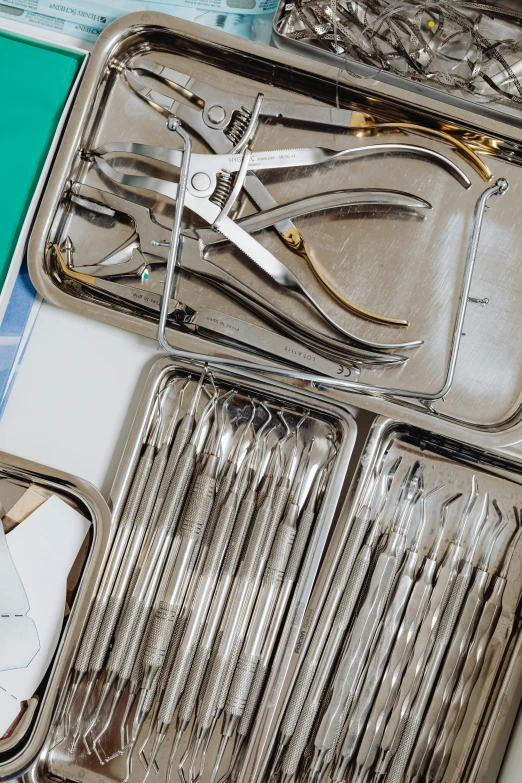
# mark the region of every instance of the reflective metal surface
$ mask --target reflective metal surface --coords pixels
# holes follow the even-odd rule
[[[272,754],[277,746],[278,730],[316,629],[320,630],[328,615],[327,592],[337,586],[335,571],[344,561],[343,549],[355,530],[362,502],[379,478],[375,471],[385,455],[385,471],[402,457],[402,474],[418,459],[423,465],[423,480],[427,491],[443,485],[432,500],[428,500],[427,521],[419,552],[420,557],[428,556],[439,532],[439,503],[450,499],[441,547],[446,548],[454,537],[475,477],[480,495],[478,507],[482,508],[484,495],[496,498],[505,515],[500,525],[491,529],[505,531],[502,539],[486,534],[489,528],[474,528],[481,517],[476,512],[471,527],[482,543],[492,541],[490,567],[495,574],[502,565],[508,542],[518,529],[522,476],[522,463],[479,451],[395,421],[379,418],[375,422],[361,458],[360,464],[335,530],[295,644],[279,656],[288,668],[277,698],[265,699],[257,721],[255,734],[242,773],[242,780],[268,780]],[[507,613],[499,622],[493,644],[486,654],[486,661],[470,696],[470,707],[460,727],[443,779],[445,783],[473,783],[496,780],[519,703],[521,686],[520,633],[520,610],[522,549],[518,544],[509,563],[507,584],[504,589],[503,611]],[[304,773],[311,771],[312,757],[305,754]],[[394,506],[390,504],[387,514],[392,515]],[[277,671],[273,675],[274,683],[278,682]],[[498,653],[502,645],[503,656]]]
[[[27,487],[32,484],[54,494],[77,508],[92,524],[88,538],[88,545],[80,562],[80,579],[75,589],[70,613],[65,621],[58,646],[48,673],[38,689],[21,724],[15,731],[13,736],[18,735],[18,741],[0,745],[0,780],[15,778],[26,771],[40,750],[49,731],[53,711],[65,682],[70,662],[77,644],[84,619],[92,598],[94,588],[99,579],[100,568],[111,533],[110,512],[100,493],[89,483],[70,475],[6,453],[0,452],[0,471],[6,483],[13,482],[19,487]],[[8,492],[3,485],[2,492]]]
[[[235,404],[239,405],[242,399],[265,403],[271,411],[286,411],[291,421],[305,414],[299,434],[299,450],[311,455],[306,468],[316,471],[330,451],[330,437],[334,436],[337,451],[319,509],[315,517],[297,581],[289,595],[290,607],[275,639],[275,657],[277,652],[296,631],[307,603],[327,540],[345,478],[347,467],[356,436],[355,422],[346,411],[323,398],[316,399],[291,387],[238,373],[230,374],[224,371],[211,369],[213,380],[219,390],[236,389]],[[124,501],[135,474],[144,440],[161,391],[168,385],[175,391],[168,405],[177,410],[176,396],[183,387],[188,374],[197,379],[201,371],[200,367],[176,363],[169,359],[161,359],[152,369],[129,436],[111,492],[114,527],[119,524],[125,505]],[[32,780],[48,780],[56,777],[77,781],[105,781],[120,780],[125,776],[126,758],[122,754],[102,765],[93,752],[89,754],[80,740],[71,751],[71,733],[59,743],[60,735],[51,733],[43,750],[29,774]],[[125,706],[121,704],[109,729],[103,739],[103,746],[109,753],[120,746],[120,722]],[[163,776],[174,734],[174,725],[156,758]],[[142,780],[144,772],[136,752],[130,782],[135,783]],[[216,752],[220,737],[219,726],[215,731],[208,753],[210,758]],[[177,413],[182,418],[190,406],[190,396],[187,392]],[[186,748],[189,731],[176,754],[175,769]],[[90,707],[96,709],[101,683],[99,683]],[[71,728],[78,708],[76,703],[71,716]],[[140,745],[149,727],[145,723]],[[205,775],[204,780],[210,779],[211,764]],[[105,565],[111,562],[107,552]],[[178,377],[182,382],[171,386]],[[161,426],[168,428],[166,419]],[[313,449],[306,448],[312,442]]]
[[[105,302],[86,288],[66,281],[45,264],[45,244],[71,236],[75,250],[75,264],[94,265],[133,235],[133,225],[61,199],[70,181],[108,189],[108,182],[80,152],[117,140],[172,146],[174,137],[162,118],[133,93],[119,69],[140,54],[242,96],[250,105],[259,91],[272,100],[322,101],[372,112],[381,120],[405,120],[430,127],[445,128],[472,143],[497,178],[506,177],[510,190],[486,212],[453,386],[447,396],[427,410],[414,401],[331,392],[332,396],[388,415],[400,413],[414,424],[430,419],[430,428],[451,435],[461,429],[461,438],[497,449],[522,439],[522,347],[518,338],[521,317],[518,305],[522,284],[519,261],[520,235],[518,209],[522,179],[517,160],[518,148],[509,138],[511,129],[494,120],[479,119],[461,110],[448,122],[449,107],[426,100],[424,110],[418,110],[407,91],[354,78],[330,67],[205,30],[159,14],[137,14],[116,22],[102,37],[91,60],[48,185],[30,245],[30,271],[39,290],[54,303],[153,337],[156,333],[155,315],[138,314],[129,306]],[[279,204],[341,187],[377,187],[399,189],[428,200],[434,206],[424,218],[378,212],[369,215],[347,208],[299,218],[299,228],[343,295],[374,312],[402,316],[411,322],[406,331],[361,321],[331,300],[305,261],[283,246],[276,233],[269,229],[255,236],[299,277],[331,316],[362,338],[380,342],[424,341],[403,366],[362,371],[361,382],[401,388],[439,390],[447,361],[474,204],[485,186],[481,177],[458,157],[444,138],[415,132],[357,130],[361,115],[354,112],[351,129],[346,131],[262,121],[255,136],[254,150],[317,146],[338,150],[378,142],[421,144],[450,158],[464,168],[473,185],[466,190],[443,169],[424,159],[396,156],[332,162],[311,169],[260,172],[260,177]],[[324,329],[321,320],[291,292],[284,292],[230,246],[212,252],[211,259],[230,271],[282,311],[315,328]],[[179,275],[175,295],[197,310],[214,309],[263,325],[250,311],[195,277]],[[244,358],[244,352],[177,330],[169,334],[169,342],[185,350]],[[169,235],[173,207],[142,198]],[[140,284],[145,290],[161,291],[165,268],[158,266]],[[253,210],[246,202],[239,211],[246,215]],[[194,137],[194,152],[206,150]]]

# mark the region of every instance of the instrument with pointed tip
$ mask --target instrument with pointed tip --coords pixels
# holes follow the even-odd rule
[[[86,731],[86,736],[97,723],[109,693],[115,687],[110,712],[103,729],[97,735],[94,741],[99,742],[103,734],[110,724],[118,702],[131,674],[141,638],[162,574],[175,534],[178,521],[183,509],[183,505],[196,464],[197,447],[202,431],[216,404],[217,392],[208,403],[193,434],[179,458],[169,490],[158,519],[142,566],[139,571],[117,627],[115,639],[105,670],[105,679],[95,712]]]
[[[314,739],[314,755],[311,767],[312,774],[322,774],[334,751],[342,728],[342,720],[349,712],[365,665],[374,642],[375,636],[385,611],[394,582],[402,560],[406,542],[405,538],[414,506],[418,496],[423,466],[416,462],[408,473],[404,497],[393,522],[385,547],[379,556],[372,572],[367,593],[354,624],[349,642],[343,655],[334,679],[332,697]]]
[[[237,727],[233,750],[228,770],[218,783],[224,783],[233,773],[242,748],[250,734],[260,700],[268,675],[272,655],[289,601],[291,593],[296,581],[306,545],[319,509],[321,490],[327,478],[328,467],[335,458],[337,451],[333,445],[332,452],[318,470],[312,485],[307,499],[301,498],[299,505],[304,506],[299,519],[297,534],[286,571],[269,631],[264,643],[260,658],[242,716]]]
[[[197,711],[195,740],[192,747],[190,769],[193,770],[195,761],[211,733],[211,729],[219,714],[221,701],[225,701],[228,690],[247,630],[249,617],[252,610],[272,544],[289,496],[296,452],[296,443],[281,475],[275,470],[267,492],[257,510],[253,528],[234,588],[233,597],[228,605],[221,625],[222,631],[213,665],[208,677],[206,688],[199,701]],[[277,446],[278,463],[282,461],[282,445],[290,436],[290,431],[283,417],[287,432],[283,439]],[[202,757],[198,778],[202,773],[204,761]]]
[[[278,742],[272,767],[273,770],[277,769],[285,751],[295,734],[297,725],[311,684],[315,676],[337,612],[358,554],[367,531],[374,501],[377,496],[379,503],[377,518],[382,514],[397,471],[401,460],[396,460],[387,473],[383,473],[387,450],[374,462],[369,483],[361,502],[361,508],[355,513],[345,545],[317,627],[313,633],[309,648],[306,652],[279,729]],[[297,764],[301,754],[300,750],[295,754],[297,763],[288,762],[292,776],[297,769]],[[306,615],[301,626],[310,628],[314,618]],[[337,643],[332,638],[329,647],[337,649]],[[380,518],[376,524],[377,530],[380,525]],[[299,743],[296,736],[295,747]],[[340,627],[343,622],[339,619]],[[327,657],[332,653],[326,652]]]
[[[439,730],[443,724],[457,680],[471,641],[472,636],[482,610],[485,592],[489,577],[490,560],[496,541],[505,528],[507,522],[500,513],[497,522],[491,529],[483,545],[483,550],[473,577],[472,583],[462,609],[442,667],[437,678],[437,684],[431,698],[408,770],[411,780],[417,783],[421,775],[425,773]]]
[[[499,574],[494,577],[468,652],[461,671],[457,685],[452,695],[451,702],[444,721],[441,727],[425,779],[430,783],[441,783],[449,763],[452,750],[470,704],[472,695],[483,669],[488,648],[498,625],[502,609],[502,603],[509,570],[513,556],[521,540],[522,531],[520,527],[512,538]],[[488,698],[490,690],[484,682],[484,687],[479,690],[483,702]],[[483,710],[479,709],[472,712],[472,720],[479,721]]]
[[[309,462],[311,452],[309,448],[299,480],[293,491],[281,522],[277,529],[263,577],[249,623],[245,640],[236,664],[224,707],[224,715],[221,731],[221,742],[217,753],[211,778],[211,783],[215,780],[229,740],[236,732],[245,709],[270,625],[274,628],[273,615],[293,549],[297,533],[297,525],[301,508],[303,488],[308,477],[306,466]],[[292,584],[296,576],[292,575]]]
[[[381,743],[378,764],[378,775],[384,776],[391,760],[395,755],[405,728],[411,706],[419,689],[428,658],[436,641],[442,616],[450,598],[464,552],[464,533],[478,496],[478,482],[473,474],[471,489],[464,510],[460,516],[456,531],[445,553],[443,561],[438,569],[429,605],[416,638],[412,654],[402,679],[396,704],[390,715]],[[443,507],[443,515],[447,514],[450,504],[448,500]]]
[[[459,571],[454,582],[449,599],[438,627],[437,634],[424,670],[419,688],[408,715],[397,751],[393,757],[385,783],[405,783],[408,764],[421,730],[423,718],[436,685],[440,669],[457,624],[475,571],[474,558],[484,523],[487,517],[489,501],[488,495],[486,494],[478,519],[476,527],[473,531]]]
[[[76,721],[76,726],[72,742],[74,748],[79,737],[82,718],[104,662],[109,640],[102,656],[98,656],[96,649],[103,634],[104,619],[111,610],[113,590],[121,567],[125,570],[125,552],[131,537],[136,534],[136,523],[139,530],[142,517],[141,502],[152,472],[155,459],[156,440],[159,430],[160,418],[147,435],[144,450],[140,458],[130,485],[128,496],[115,535],[107,567],[104,571],[101,583],[94,600],[89,617],[73,667],[72,679],[63,708],[58,708],[55,723],[57,727],[63,719],[65,726],[65,737],[68,732],[67,726],[69,713],[84,677],[88,676],[83,699]],[[101,657],[101,662],[96,660]]]
[[[445,500],[441,506],[441,517],[439,530],[434,542],[420,569],[405,611],[404,618],[397,634],[386,671],[382,679],[357,756],[354,775],[354,783],[362,783],[366,780],[377,758],[383,734],[397,699],[403,676],[413,651],[419,629],[427,612],[434,587],[443,537],[446,530],[447,512],[450,505],[460,498],[462,494],[458,493]],[[422,513],[425,513],[425,497],[420,500]]]
[[[341,781],[345,779],[348,767],[355,755],[365,730],[366,722],[379,687],[382,681],[398,631],[415,584],[420,542],[424,533],[427,520],[425,509],[425,503],[428,497],[443,488],[437,487],[421,498],[423,502],[421,507],[422,513],[412,544],[406,551],[405,558],[398,575],[376,644],[371,654],[365,678],[353,712],[350,718],[345,737],[337,756],[332,775],[332,781]]]
[[[244,471],[248,468],[248,463],[237,473],[235,481],[229,492],[218,515],[213,535],[198,584],[191,613],[169,677],[155,718],[157,725],[153,747],[148,762],[148,769],[153,764],[159,748],[164,740],[185,687],[215,589],[235,520],[243,482]]]

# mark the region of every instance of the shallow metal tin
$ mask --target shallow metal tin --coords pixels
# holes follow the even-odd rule
[[[372,470],[384,448],[391,443],[387,459],[388,466],[399,455],[403,457],[403,464],[410,466],[413,460],[420,459],[424,465],[424,479],[427,492],[442,483],[445,489],[438,494],[439,501],[460,490],[464,496],[459,502],[463,505],[471,486],[471,476],[476,474],[480,493],[489,492],[491,500],[498,499],[507,513],[510,526],[493,552],[492,567],[497,567],[502,557],[507,536],[513,534],[515,527],[514,507],[519,509],[522,490],[522,462],[466,445],[392,419],[380,417],[373,424],[322,564],[302,625],[297,634],[298,643],[281,650],[261,708],[242,773],[242,781],[263,781],[284,709],[314,630],[321,617],[321,610],[350,530],[350,522],[371,483]],[[519,597],[514,634],[494,689],[486,722],[469,755],[465,759],[451,758],[443,783],[492,783],[497,779],[522,694],[522,632],[520,596],[522,592],[522,548],[518,549],[509,572],[513,576],[505,590],[514,590]],[[436,525],[428,525],[420,555],[427,554]],[[437,506],[433,516],[438,520]],[[278,663],[284,664],[280,673]]]
[[[63,307],[155,338],[156,320],[103,302],[85,289],[62,282],[55,270],[46,268],[45,245],[71,234],[82,263],[95,263],[107,229],[91,216],[80,216],[61,199],[73,179],[108,188],[80,151],[113,140],[141,140],[168,147],[174,143],[161,118],[128,90],[116,68],[143,51],[169,66],[253,99],[259,89],[268,97],[327,103],[434,128],[449,128],[481,151],[496,177],[504,176],[510,181],[510,191],[487,210],[472,287],[472,296],[489,300],[487,306],[469,304],[453,389],[430,410],[412,401],[332,391],[329,396],[387,415],[403,416],[414,424],[430,418],[430,428],[451,436],[461,427],[460,438],[492,448],[506,447],[522,439],[522,345],[518,339],[522,319],[519,304],[522,287],[519,258],[522,236],[517,210],[522,181],[519,165],[520,131],[502,122],[454,108],[371,79],[358,79],[336,68],[261,46],[164,15],[143,13],[126,16],[107,27],[95,48],[70,118],[36,222],[29,249],[29,265],[34,284],[46,299]],[[336,187],[394,187],[427,197],[434,207],[425,221],[350,216],[348,239],[339,219],[323,213],[298,222],[305,234],[313,236],[314,245],[328,250],[330,271],[336,280],[346,280],[349,263],[349,294],[352,299],[387,314],[408,316],[412,324],[407,335],[424,339],[424,344],[402,369],[363,373],[364,379],[381,385],[434,391],[439,388],[449,352],[452,327],[474,204],[486,184],[467,166],[472,186],[467,192],[444,171],[423,160],[388,157],[347,164],[349,175],[334,183]],[[332,314],[363,337],[393,342],[395,331],[358,320],[329,301],[310,271],[267,230],[260,239],[295,271]],[[263,148],[315,145],[339,148],[347,139],[322,128],[307,129],[263,123],[255,140]],[[318,326],[309,308],[253,271],[232,251],[223,252],[223,264],[287,313]],[[332,169],[328,166],[311,174],[290,172],[265,178],[275,197],[282,201],[332,188]],[[177,297],[200,310],[208,306],[257,322],[245,309],[204,283],[184,276],[178,280]],[[179,330],[169,330],[169,341],[180,349],[244,359],[249,354]],[[410,137],[416,142],[453,157],[452,147],[432,137]],[[161,291],[161,269],[152,275],[146,286]],[[348,131],[350,146],[365,145],[365,138]],[[118,227],[108,251],[125,239]],[[171,219],[172,209],[161,206],[165,219]],[[381,137],[384,142],[397,140],[394,135]]]
[[[89,483],[71,475],[0,451],[0,471],[4,477],[20,482],[39,486],[74,504],[91,522],[89,546],[82,568],[80,581],[76,588],[70,614],[64,624],[59,643],[50,668],[38,692],[39,701],[25,733],[18,743],[7,752],[0,755],[0,781],[15,778],[26,772],[40,751],[48,735],[53,711],[66,680],[68,669],[78,641],[81,627],[99,578],[100,569],[111,533],[111,520],[108,506],[98,491]]]
[[[237,392],[286,410],[306,411],[311,426],[325,422],[337,433],[338,453],[302,565],[299,578],[296,584],[288,617],[299,617],[306,607],[334,519],[356,437],[357,426],[354,419],[344,408],[334,405],[328,400],[315,398],[290,386],[244,373],[232,373],[211,367],[215,387],[235,388]],[[196,365],[181,364],[170,359],[159,359],[151,369],[123,452],[110,495],[110,504],[113,510],[112,525],[117,525],[142,446],[160,390],[177,376],[186,377],[187,372],[197,377],[202,369]],[[87,755],[80,742],[72,754],[66,741],[54,746],[48,741],[27,776],[28,780],[43,782],[58,778],[79,783],[104,783],[121,779],[124,759],[120,757],[102,766],[97,763],[94,754]],[[108,748],[112,741],[119,742],[118,715],[107,736]],[[143,772],[140,764],[134,764],[129,783],[141,783]],[[281,633],[282,640],[293,634],[299,623],[287,621]],[[164,743],[158,757],[159,764],[164,762],[168,743]],[[208,783],[209,773],[202,778],[203,783]]]

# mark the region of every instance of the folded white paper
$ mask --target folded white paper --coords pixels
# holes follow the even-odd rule
[[[0,672],[0,737],[7,731],[20,711],[20,704],[34,694],[48,668],[59,640],[64,618],[67,577],[88,531],[90,524],[84,517],[54,495],[5,537],[11,560],[21,583],[29,609],[21,613],[34,628],[37,635],[39,648],[27,663],[27,649],[20,649],[19,667]],[[0,659],[5,645],[4,661],[9,656],[11,666],[15,660],[16,634],[10,637],[8,652],[6,639],[16,620],[11,620],[11,629],[6,621],[4,634],[0,616]],[[27,635],[23,633],[23,644],[27,644]]]

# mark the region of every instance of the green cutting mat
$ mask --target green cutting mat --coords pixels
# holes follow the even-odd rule
[[[83,55],[32,41],[0,31],[0,287],[0,291],[3,286],[20,230],[71,88],[83,60]]]

